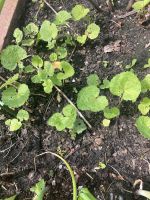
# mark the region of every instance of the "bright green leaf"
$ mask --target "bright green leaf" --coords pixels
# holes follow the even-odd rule
[[[33,40],[35,39],[27,39],[22,41],[22,46],[24,46],[29,47],[33,45],[35,41]]]
[[[44,195],[45,191],[45,183],[44,179],[42,179],[37,183],[36,184],[36,185],[31,188],[30,191],[33,192],[34,192],[34,198],[31,200],[43,200]]]
[[[105,118],[110,119],[114,118],[120,115],[120,110],[116,107],[111,107],[113,108],[106,107],[104,110],[104,114]]]
[[[131,63],[125,66],[126,69],[130,69],[130,68],[134,67],[137,62],[137,59],[133,59]]]
[[[138,106],[139,111],[143,114],[141,115],[145,115],[149,113],[148,112],[150,111],[150,98],[146,97],[144,98],[143,99]]]
[[[59,72],[57,75],[57,79],[62,80],[64,80],[68,78],[73,76],[75,72],[74,73],[74,68],[67,62],[66,61],[62,61],[61,63],[61,67],[63,70],[63,72]]]
[[[58,57],[56,53],[51,53],[49,57],[50,61],[52,62],[57,61]]]
[[[20,109],[17,115],[17,119],[21,121],[22,122],[23,121],[27,121],[29,118],[29,113],[25,110],[21,109],[21,111]]]
[[[26,74],[27,73],[31,73],[35,71],[35,70],[32,65],[27,65],[29,66],[26,66],[24,70]]]
[[[109,127],[110,123],[110,120],[108,119],[104,119],[102,122],[103,126],[105,127]]]
[[[67,57],[67,53],[68,55],[67,50],[67,49],[63,47],[58,47],[56,50],[56,54],[57,54],[59,59],[63,59],[63,58]]]
[[[150,117],[146,116],[139,116],[141,117],[137,118],[136,122],[136,126],[138,130],[141,134],[142,135],[146,138],[148,138],[149,140],[150,136]]]
[[[105,80],[104,78],[103,83],[104,84],[100,85],[100,89],[108,89],[110,85],[110,81],[106,79]]]
[[[71,12],[74,20],[77,21],[78,21],[83,18],[89,13],[89,9],[84,7],[84,6],[80,4],[78,5],[77,5],[73,8]]]
[[[55,24],[54,23],[50,23],[50,21],[46,20],[42,23],[40,30],[39,35],[40,33],[40,39],[46,42],[52,41],[51,40],[56,38],[58,34],[58,30]]]
[[[85,110],[89,111],[96,112],[104,110],[107,105],[108,107],[108,101],[106,97],[104,96],[99,96],[99,92],[100,92],[98,88],[96,86],[92,85],[90,86],[89,86],[82,88],[78,94],[77,103],[78,108],[81,110]]]
[[[150,74],[147,74],[143,80],[141,81],[142,91],[144,93],[148,91],[150,91]]]
[[[100,27],[94,23],[91,23],[87,28],[86,32],[84,33],[89,37],[87,38],[93,39],[97,38],[100,32]]]
[[[23,29],[25,36],[28,36],[33,37],[37,35],[39,31],[39,30],[38,26],[31,22],[32,23],[30,23]]]
[[[27,57],[27,54],[25,50],[17,45],[11,45],[9,46],[5,49],[2,51],[0,58],[1,58],[1,63],[3,67],[11,71],[13,71],[17,66],[17,65],[19,62]]]
[[[38,56],[33,56],[32,59],[32,65],[37,68],[41,68],[43,65],[43,60]]]
[[[83,120],[79,118],[77,118],[74,124],[72,131],[75,133],[80,134],[85,130],[87,129],[87,128]]]
[[[57,25],[62,25],[66,24],[66,23],[70,18],[71,20],[71,14],[68,12],[64,10],[61,11],[60,11],[56,14],[56,18],[54,23]]]
[[[18,44],[22,41],[23,37],[23,32],[18,28],[17,27],[14,31],[13,35],[16,40],[17,45]]]
[[[96,200],[96,199],[93,195],[88,189],[89,188],[83,188],[79,191],[78,200]]]
[[[136,11],[140,11],[144,9],[150,2],[150,0],[140,0],[136,2],[132,5],[132,8]]]
[[[97,74],[92,74],[88,76],[87,79],[87,84],[89,85],[93,85],[98,86],[100,84],[100,80]]]
[[[52,92],[53,84],[53,83],[50,79],[46,79],[48,80],[45,80],[43,84],[42,84],[44,88],[45,93],[49,93],[48,94]]]
[[[110,92],[114,95],[121,97],[122,99],[127,101],[130,100],[133,102],[135,102],[139,95],[141,91],[141,84],[139,80],[135,74],[131,72],[123,72],[119,74],[115,76],[114,76],[110,83]]]
[[[5,124],[8,126],[9,126],[10,131],[17,131],[19,129],[21,129],[19,128],[23,125],[22,124],[18,119],[10,119],[6,121],[5,120]]]
[[[85,44],[87,37],[87,35],[83,35],[81,36],[77,36],[77,40],[80,44],[84,45],[82,44]]]
[[[6,105],[11,108],[17,108],[25,104],[26,101],[28,100],[30,92],[28,86],[24,84],[20,84],[16,92],[16,88],[12,87],[8,87],[7,89],[2,92],[2,102]]]

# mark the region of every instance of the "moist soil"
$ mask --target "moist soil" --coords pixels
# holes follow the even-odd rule
[[[92,114],[88,112],[83,113],[92,126],[92,129],[86,131],[75,139],[77,140],[72,140],[68,132],[58,132],[54,129],[46,125],[47,119],[54,113],[61,110],[67,102],[63,98],[59,104],[57,100],[58,93],[55,90],[51,95],[41,96],[34,96],[30,98],[30,107],[27,106],[31,116],[31,120],[22,130],[17,133],[10,133],[4,124],[4,117],[1,112],[0,118],[1,122],[0,131],[0,198],[5,198],[18,193],[17,199],[21,200],[34,198],[29,189],[42,177],[46,182],[46,193],[44,199],[51,200],[72,200],[72,192],[71,179],[68,172],[63,164],[57,159],[50,155],[44,155],[36,159],[36,171],[35,169],[34,158],[39,154],[46,151],[50,151],[58,153],[68,160],[74,171],[76,176],[78,186],[86,186],[95,196],[97,200],[114,199],[118,199],[122,200],[131,199],[145,199],[137,197],[133,193],[133,185],[136,180],[141,179],[144,183],[144,189],[150,190],[150,144],[149,140],[145,139],[140,135],[135,126],[135,119],[138,115],[137,104],[132,104],[128,102],[124,102],[121,106],[121,114],[119,118],[112,121],[109,128],[104,128],[101,124],[103,117],[101,113],[96,114]],[[76,97],[75,88],[79,91],[81,87],[86,84],[86,77],[90,74],[96,72],[101,79],[107,78],[110,79],[116,74],[124,70],[124,66],[130,63],[133,58],[138,58],[138,63],[134,69],[140,78],[143,78],[149,69],[143,71],[142,67],[150,56],[150,52],[147,44],[150,42],[150,24],[141,24],[141,18],[136,14],[119,20],[117,17],[126,13],[127,0],[119,1],[113,11],[109,12],[108,8],[105,1],[95,2],[101,6],[102,12],[98,11],[92,4],[85,0],[63,0],[53,1],[47,0],[56,11],[63,9],[70,10],[76,3],[81,3],[87,6],[91,9],[91,16],[101,28],[101,35],[94,41],[89,41],[85,46],[76,48],[73,53],[71,51],[70,61],[74,66],[76,73],[73,79],[60,89],[75,103]],[[29,2],[23,17],[23,21],[21,27],[36,20],[34,18],[39,8],[39,4]],[[51,9],[45,5],[38,14],[38,24],[41,24],[44,19],[51,19],[54,15]],[[103,52],[107,45],[116,43],[118,41],[118,48],[109,53]],[[109,97],[111,105],[117,105],[118,99],[107,94]],[[97,170],[94,168],[98,167],[99,162],[106,163],[106,168]],[[78,31],[82,30],[82,24],[76,27],[72,25],[72,29]],[[108,67],[104,67],[101,61],[109,61]]]

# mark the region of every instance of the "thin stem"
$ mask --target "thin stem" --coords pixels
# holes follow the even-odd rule
[[[77,200],[77,189],[76,182],[73,170],[72,169],[67,161],[59,155],[55,153],[51,152],[46,152],[42,153],[38,155],[34,158],[35,172],[36,170],[36,158],[46,154],[50,154],[53,155],[58,158],[62,161],[63,161],[63,162],[66,166],[70,174],[72,180],[73,192],[73,200]]]
[[[80,116],[90,129],[92,128],[91,124],[90,124],[78,109],[75,105],[65,94],[65,92],[64,94],[62,90],[61,90],[56,86],[54,86],[57,91],[71,104],[77,111],[78,115]]]

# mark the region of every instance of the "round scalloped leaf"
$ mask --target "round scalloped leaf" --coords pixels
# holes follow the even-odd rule
[[[65,61],[62,61],[61,63],[61,67],[63,71],[64,72],[59,72],[57,75],[57,79],[60,80],[64,80],[68,78],[73,76],[75,72],[74,73],[74,68],[70,65],[71,64]]]
[[[84,7],[84,6],[80,4],[78,5],[77,5],[73,8],[71,12],[74,20],[77,21],[83,18],[88,14],[90,10],[89,9]]]
[[[82,35],[80,36],[80,35],[76,37],[78,38],[76,38],[79,43],[83,45],[84,44],[85,44],[87,37],[87,35]]]
[[[20,84],[17,90],[13,87],[9,87],[5,90],[2,93],[2,102],[6,105],[11,108],[17,108],[25,104],[26,101],[28,100],[30,92],[28,86],[25,84]]]
[[[21,129],[19,128],[23,125],[22,124],[19,120],[14,118],[15,119],[10,119],[6,121],[5,122],[6,125],[9,126],[9,130],[12,131],[17,131],[19,129]]]
[[[30,37],[34,36],[33,37],[37,35],[39,30],[38,26],[32,22],[30,23],[23,29],[25,36],[32,36]]]
[[[110,124],[110,120],[108,119],[103,119],[102,124],[104,127],[109,127]]]
[[[62,25],[66,24],[67,20],[71,19],[72,17],[70,13],[64,10],[61,10],[63,11],[59,11],[56,15],[56,18],[54,23],[57,25]]]
[[[119,74],[115,76],[114,76],[110,83],[110,92],[114,95],[121,97],[122,99],[127,101],[130,100],[134,103],[140,94],[141,90],[141,84],[139,80],[135,74],[131,72],[123,72]]]
[[[86,29],[85,34],[89,37],[87,38],[93,39],[97,38],[100,32],[100,27],[94,23],[92,23],[87,27],[87,31]]]
[[[2,52],[0,56],[2,66],[7,69],[11,71],[13,71],[17,66],[17,65],[19,62],[27,57],[27,54],[25,50],[19,46],[17,45],[12,45],[8,46],[6,49],[5,48]]]
[[[83,88],[79,91],[77,101],[77,105],[80,110],[88,110],[94,112],[96,112],[104,110],[107,105],[108,107],[108,101],[106,97],[104,96],[99,96],[99,92],[100,92],[98,88],[96,86],[92,85],[90,86],[88,86]]]
[[[46,20],[42,23],[40,30],[39,35],[40,33],[40,39],[47,42],[50,42],[51,40],[56,38],[58,34],[58,30],[55,24],[54,23],[50,23],[50,21]]]
[[[141,134],[142,135],[146,138],[150,138],[150,117],[146,116],[139,116],[141,117],[137,118],[136,122],[136,126],[138,130]]]
[[[57,130],[60,131],[64,130],[66,127],[64,121],[64,116],[60,113],[55,113],[55,115],[54,113],[50,119],[49,117],[48,124],[48,125],[56,127]]]
[[[29,113],[25,110],[22,109],[18,111],[20,112],[17,113],[17,119],[18,119],[22,122],[23,121],[27,121],[29,118]]]
[[[100,83],[101,82],[97,74],[92,74],[88,76],[87,79],[87,84],[89,85],[93,85],[98,86]]]
[[[146,97],[144,98],[143,99],[138,106],[139,111],[143,114],[141,115],[145,115],[149,113],[148,112],[150,111],[150,98]]]
[[[32,64],[35,68],[39,68],[37,67],[41,68],[43,65],[43,61],[40,56],[36,55],[32,57]]]
[[[120,110],[116,107],[111,107],[113,108],[106,107],[104,110],[104,114],[105,118],[110,119],[114,118],[120,115]]]
[[[23,37],[23,32],[18,28],[17,27],[14,31],[13,35],[15,39],[17,44],[18,44],[22,41]]]

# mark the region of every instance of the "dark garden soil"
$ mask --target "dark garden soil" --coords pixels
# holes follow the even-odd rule
[[[30,98],[30,107],[28,107],[31,117],[31,121],[18,134],[9,132],[4,124],[4,118],[1,112],[0,117],[0,177],[0,198],[4,198],[17,193],[19,200],[32,199],[33,195],[29,190],[40,178],[44,178],[46,182],[46,192],[45,199],[50,200],[72,200],[72,192],[71,179],[68,172],[63,164],[57,159],[49,155],[42,156],[37,159],[35,172],[34,157],[39,154],[46,151],[51,151],[59,153],[69,162],[75,172],[78,186],[87,186],[94,194],[98,200],[117,199],[121,200],[132,199],[145,199],[133,196],[133,183],[138,179],[142,179],[144,183],[144,189],[150,190],[150,142],[142,137],[138,132],[135,126],[135,119],[138,115],[138,111],[137,106],[130,103],[123,103],[121,106],[121,116],[112,122],[109,128],[105,128],[100,124],[103,117],[101,113],[96,114],[92,114],[88,112],[83,113],[84,115],[92,125],[92,130],[88,130],[79,136],[75,141],[71,139],[69,133],[61,133],[46,125],[47,118],[57,111],[60,111],[66,102],[62,97],[62,101],[58,104],[57,97],[58,93],[54,91],[51,95],[43,97],[41,96],[34,96]],[[76,48],[71,57],[71,63],[75,66],[76,73],[71,83],[67,83],[62,90],[71,100],[76,101],[76,95],[74,88],[78,90],[85,85],[87,76],[91,73],[97,73],[101,79],[110,78],[114,75],[124,70],[124,66],[129,63],[134,58],[138,58],[138,64],[134,69],[141,79],[149,69],[143,71],[142,67],[150,56],[150,52],[147,44],[150,42],[150,24],[142,25],[141,20],[137,15],[132,15],[123,19],[117,19],[117,16],[123,15],[128,1],[126,0],[119,1],[111,15],[104,1],[97,0],[97,4],[102,5],[103,12],[99,12],[86,0],[58,0],[53,1],[47,0],[53,7],[57,11],[64,8],[69,10],[77,3],[82,3],[92,9],[91,15],[101,27],[101,33],[97,41],[91,42],[80,48]],[[38,9],[38,3],[34,4],[30,2],[27,7],[24,17],[23,24],[34,21],[34,17]],[[53,16],[53,12],[45,5],[38,15],[38,23],[40,24],[45,18],[50,20]],[[108,44],[113,44],[117,45],[111,53],[105,53],[104,50]],[[103,170],[94,170],[100,162],[106,163],[106,168]],[[118,100],[111,97],[109,93],[110,105],[116,105]],[[109,65],[105,68],[101,61],[109,61]],[[78,27],[71,27],[79,32],[82,28],[82,26]]]

